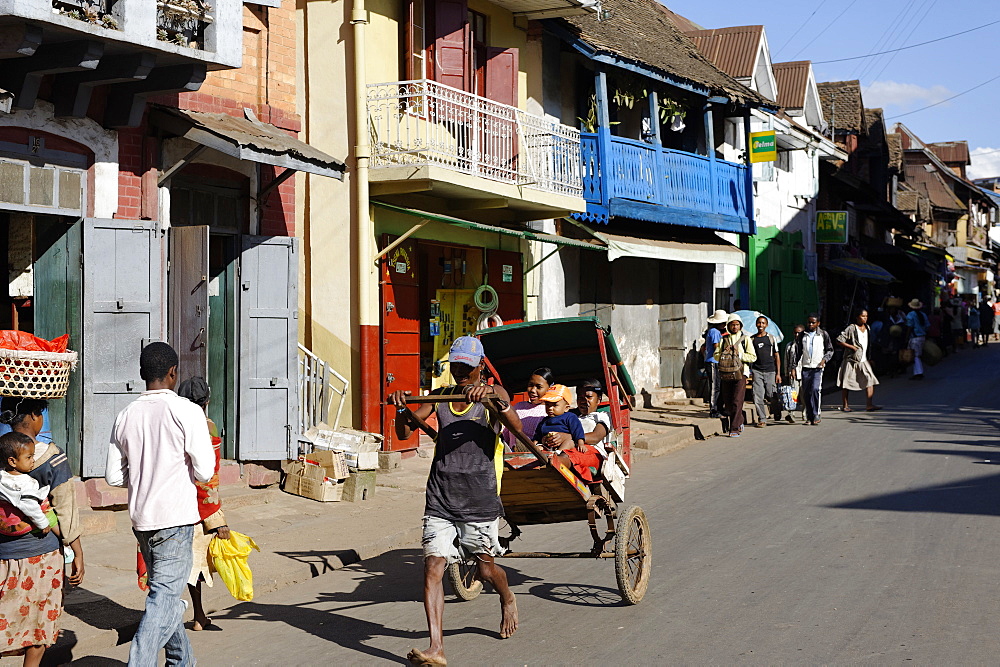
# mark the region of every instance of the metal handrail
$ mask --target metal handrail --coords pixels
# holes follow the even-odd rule
[[[418,166],[432,164],[493,180],[540,190],[576,196],[582,196],[582,168],[580,158],[580,134],[578,130],[541,116],[430,80],[415,80],[368,84],[368,110],[373,149],[371,168],[376,169],[402,165]]]
[[[322,423],[337,429],[350,382],[328,363],[320,358],[302,344],[298,344],[299,360],[298,386],[299,398],[299,419],[300,433],[306,433],[309,429]],[[335,395],[339,395],[340,399],[333,422],[329,423],[329,415]],[[340,390],[335,387],[330,378],[335,378],[343,385]]]

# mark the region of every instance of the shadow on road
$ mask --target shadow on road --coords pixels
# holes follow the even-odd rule
[[[994,516],[1000,516],[1000,474],[991,475],[885,494],[826,506],[831,508],[875,510],[907,512],[921,512]]]
[[[604,608],[629,606],[624,603],[618,590],[612,588],[589,585],[544,583],[533,586],[529,591],[530,595],[547,600],[559,603],[577,606],[600,607]]]
[[[346,568],[357,577],[356,586],[351,591],[317,592],[313,600],[295,604],[262,604],[254,602],[241,603],[213,616],[216,621],[236,620],[286,624],[347,649],[392,662],[405,663],[401,656],[370,645],[373,640],[389,637],[413,640],[418,646],[426,642],[428,631],[391,628],[380,623],[359,618],[352,610],[399,602],[421,602],[423,595],[423,556],[419,549],[401,549],[392,551]],[[343,552],[298,552],[293,556],[305,562],[315,563],[319,567],[335,558],[340,558]],[[466,634],[476,634],[496,639],[498,631],[477,627],[445,630],[445,637]],[[524,575],[504,564],[511,586],[519,586],[538,579]],[[446,585],[446,600],[455,603]],[[273,626],[268,626],[266,632],[274,633]]]

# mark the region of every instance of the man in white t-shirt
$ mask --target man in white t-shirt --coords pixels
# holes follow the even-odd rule
[[[140,356],[140,377],[146,382],[146,392],[119,413],[113,429],[107,458],[106,481],[112,486],[128,486],[128,504],[134,532],[147,567],[149,589],[144,614],[130,648],[129,665],[157,665],[159,650],[165,648],[167,665],[194,665],[194,657],[182,622],[186,604],[180,599],[193,565],[193,526],[200,521],[194,480],[208,482],[215,473],[215,457],[204,413],[200,407],[176,394],[178,355],[167,343],[154,342],[144,348]]]

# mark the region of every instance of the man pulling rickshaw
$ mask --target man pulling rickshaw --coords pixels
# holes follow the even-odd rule
[[[463,550],[475,559],[478,579],[492,585],[501,598],[500,638],[508,638],[516,631],[518,622],[515,598],[508,585],[505,571],[493,561],[502,551],[498,540],[499,520],[503,513],[499,492],[504,447],[499,435],[502,425],[514,432],[521,432],[521,420],[510,407],[509,397],[502,387],[486,385],[482,380],[484,348],[476,337],[464,336],[454,340],[449,353],[449,364],[455,385],[439,392],[465,395],[461,401],[422,404],[411,412],[406,403],[410,392],[397,391],[390,396],[390,402],[397,407],[396,432],[400,439],[408,439],[415,421],[418,425],[436,412],[438,425],[434,456],[427,481],[422,543],[424,555],[424,605],[430,633],[430,647],[425,651],[413,648],[407,657],[414,665],[446,665],[443,644],[444,591],[442,582],[447,567],[466,558]]]
[[[443,578],[447,575],[459,599],[472,600],[482,591],[484,581],[493,586],[501,598],[501,638],[511,637],[518,625],[517,608],[503,569],[494,563],[494,558],[589,558],[614,560],[619,589],[626,603],[637,604],[647,591],[651,569],[651,545],[647,518],[640,507],[633,505],[621,510],[629,468],[629,414],[636,393],[610,331],[595,318],[579,317],[500,326],[456,339],[449,352],[450,369],[456,384],[420,397],[399,390],[387,398],[397,410],[395,425],[398,438],[408,438],[416,426],[435,439],[435,452],[428,480],[422,542],[425,558],[425,606],[431,642],[427,650],[412,649],[407,658],[415,665],[444,665],[443,634]],[[539,441],[524,435],[520,418],[511,407],[509,394],[501,385],[504,378],[526,378],[538,366],[552,366],[569,386],[584,387],[583,398],[602,395],[586,388],[599,385],[607,398],[600,436],[604,457],[567,461],[564,453],[574,446],[586,453],[590,445],[575,434],[550,433]],[[587,520],[594,545],[586,552],[512,552],[507,549],[523,526]],[[521,451],[505,451],[499,433],[505,426],[521,445]],[[425,422],[432,413],[438,417],[437,431]],[[509,528],[509,535],[499,536],[501,516]],[[553,435],[562,435],[565,441],[549,442]],[[596,408],[589,401],[584,415]],[[560,393],[559,404],[570,401]]]

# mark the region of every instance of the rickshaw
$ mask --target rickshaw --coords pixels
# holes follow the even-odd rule
[[[612,428],[609,438],[613,449],[592,484],[583,480],[520,432],[514,435],[526,451],[505,452],[500,494],[509,531],[500,541],[505,550],[520,535],[522,526],[587,521],[594,547],[584,552],[505,552],[500,558],[538,558],[613,559],[619,591],[626,603],[638,604],[646,593],[651,569],[651,546],[649,525],[644,511],[637,505],[624,506],[624,484],[631,463],[629,415],[634,403],[635,390],[612,335],[595,317],[575,317],[520,323],[486,329],[475,333],[483,342],[488,380],[513,390],[540,366],[550,367],[560,382],[572,387],[584,379],[603,379],[607,402]],[[447,576],[457,597],[469,601],[480,595],[483,585],[475,576],[475,562],[471,559],[449,565]],[[406,402],[419,403],[464,400],[464,395],[413,396]],[[420,426],[434,438],[433,429],[422,422]]]

